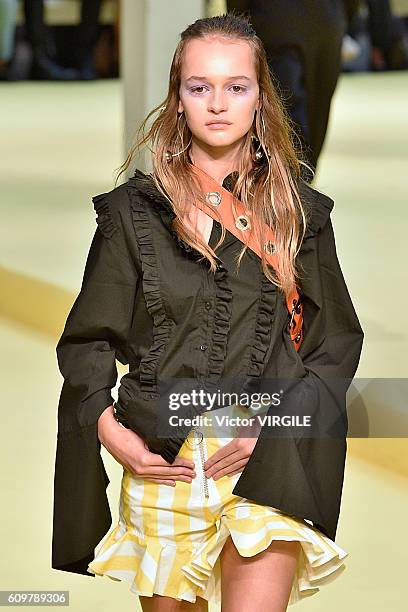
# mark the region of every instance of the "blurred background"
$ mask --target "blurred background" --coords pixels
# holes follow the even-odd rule
[[[363,354],[349,397],[349,416],[353,423],[353,408],[366,410],[370,436],[350,438],[337,542],[350,553],[347,572],[318,595],[297,605],[306,611],[379,610],[405,611],[406,515],[408,498],[407,389],[406,328],[400,314],[407,297],[406,255],[408,124],[408,0],[258,0],[252,1],[201,0],[0,0],[0,324],[3,360],[2,375],[3,432],[1,450],[3,504],[0,511],[3,551],[0,561],[0,589],[69,589],[70,605],[74,612],[96,608],[138,610],[138,600],[125,584],[51,570],[52,491],[58,400],[62,382],[54,349],[81,283],[86,257],[96,223],[91,197],[114,189],[115,171],[124,160],[142,119],[166,96],[170,63],[181,31],[197,19],[235,9],[248,13],[266,48],[272,75],[301,138],[310,164],[317,170],[313,185],[334,199],[333,220],[340,263],[365,334]],[[103,449],[103,457],[111,482],[108,491],[114,523],[117,519],[121,466]],[[150,170],[149,151],[140,153],[135,165],[146,171]],[[368,417],[375,409],[376,428]],[[126,369],[118,363],[119,379]],[[397,534],[383,526],[396,525]]]
[[[25,80],[89,80],[105,78],[119,78],[119,35],[121,27],[120,18],[121,0],[0,0],[0,76],[2,80],[14,81]],[[402,70],[408,68],[408,0],[345,0],[346,27],[342,37],[342,71],[351,72]],[[207,14],[216,14],[228,8],[242,9],[254,13],[263,5],[264,17],[270,8],[271,18],[275,10],[290,9],[290,4],[298,5],[297,0],[291,3],[274,0],[267,2],[226,2],[222,0],[210,0],[202,3]],[[316,0],[315,6],[329,4]]]

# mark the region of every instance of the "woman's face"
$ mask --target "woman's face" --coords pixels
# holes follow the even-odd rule
[[[192,133],[193,144],[192,149],[199,147],[212,156],[219,157],[237,150],[243,137],[247,134],[254,120],[255,111],[258,107],[259,89],[255,69],[252,48],[244,41],[233,41],[220,38],[198,39],[189,41],[186,47],[182,68],[179,94],[180,98],[178,112],[184,111],[187,123]],[[215,120],[228,122],[228,124],[208,125]]]

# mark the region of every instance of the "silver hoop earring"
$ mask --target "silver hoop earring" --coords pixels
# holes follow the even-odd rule
[[[190,145],[192,141],[192,137],[191,135],[190,140],[186,146],[179,151],[175,153],[171,153],[171,151],[166,151],[166,161],[169,162],[171,161],[173,157],[180,155],[186,151]],[[182,115],[185,111],[182,111],[179,116],[177,120],[177,128],[180,139],[183,145],[183,138],[179,128],[179,120]]]
[[[258,143],[258,146],[254,153],[252,154],[252,158],[254,162],[259,162],[263,159],[264,155],[261,144],[258,138],[254,135],[251,136],[251,137],[256,147],[256,143]]]
[[[265,152],[268,156],[267,148],[262,144],[264,140],[264,136],[266,131],[264,119],[261,111],[258,111],[260,118],[262,135],[258,136],[256,135],[252,135],[253,140],[259,144],[255,152],[253,153],[252,158],[255,163],[259,163],[264,160]]]

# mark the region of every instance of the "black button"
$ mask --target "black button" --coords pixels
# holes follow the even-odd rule
[[[209,345],[203,344],[201,345],[200,346],[200,350],[204,351],[207,350],[208,346]]]
[[[211,302],[206,302],[205,305],[205,307],[208,311],[211,307]]]

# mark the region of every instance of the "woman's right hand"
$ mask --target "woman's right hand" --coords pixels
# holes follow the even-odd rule
[[[124,427],[115,419],[112,405],[105,409],[98,420],[98,436],[101,443],[120,464],[136,476],[162,484],[175,486],[177,480],[189,482],[195,477],[194,462],[177,456],[173,464],[168,463],[160,454],[151,452],[142,438],[132,430]]]

